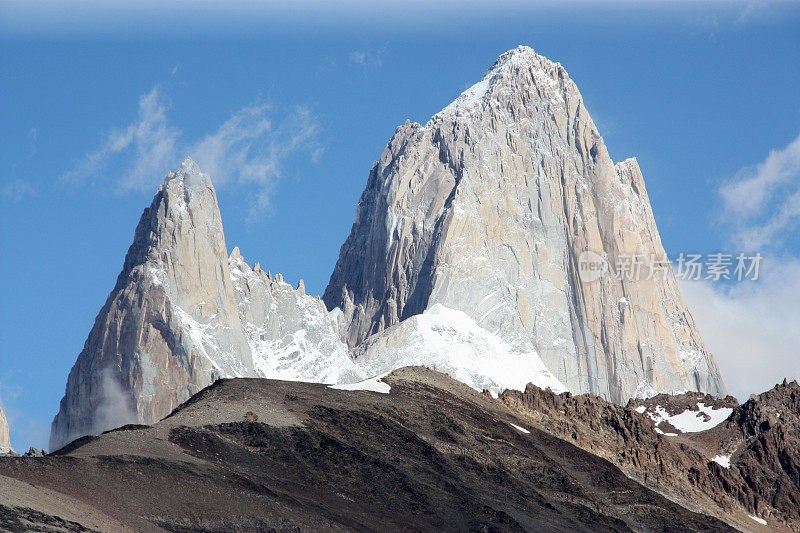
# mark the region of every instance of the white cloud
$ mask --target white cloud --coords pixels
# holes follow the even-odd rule
[[[251,219],[269,212],[271,194],[275,181],[282,177],[282,163],[291,155],[299,151],[307,151],[313,161],[318,160],[322,149],[317,140],[319,128],[316,118],[306,107],[295,107],[275,125],[266,115],[272,110],[268,104],[254,103],[235,113],[213,133],[208,135],[190,148],[189,152],[203,171],[209,173],[216,183],[252,184],[257,186],[259,191],[251,208]]]
[[[353,51],[350,55],[350,61],[360,65],[365,65],[367,56],[366,52],[357,51]]]
[[[706,346],[715,355],[728,389],[741,400],[753,393],[763,392],[784,379],[800,379],[800,263],[794,241],[800,221],[800,135],[785,147],[771,151],[760,164],[743,169],[719,190],[722,206],[722,221],[731,228],[733,245],[764,254],[758,281],[743,281],[733,284],[712,283],[704,281],[680,281],[681,291],[694,316]]]
[[[251,218],[267,213],[270,207],[270,198],[275,181],[283,176],[282,166],[291,155],[305,152],[315,163],[323,151],[318,139],[320,130],[317,118],[306,108],[297,106],[278,113],[271,105],[257,101],[237,111],[213,132],[196,141],[183,141],[181,130],[169,123],[166,107],[158,86],[140,98],[138,118],[127,127],[110,131],[99,148],[88,153],[74,168],[63,175],[61,180],[76,183],[96,182],[102,179],[108,184],[122,192],[133,190],[151,191],[162,181],[165,174],[176,167],[186,155],[192,155],[202,170],[210,175],[217,186],[251,186],[257,189],[251,211]],[[278,116],[278,121],[273,121],[272,116]]]
[[[694,317],[706,346],[715,356],[729,392],[744,401],[750,394],[766,391],[785,378],[800,380],[800,304],[800,260],[767,256],[764,260],[761,280],[756,282],[745,281],[733,286],[715,286],[708,282],[698,281],[680,281],[681,292]]]
[[[720,192],[723,203],[723,219],[733,226],[735,242],[747,249],[753,249],[774,245],[782,233],[795,230],[800,224],[800,135],[781,150],[772,150],[765,160],[755,166],[743,169],[728,183],[721,187]]]
[[[166,113],[167,109],[157,86],[152,91],[140,97],[138,116],[136,120],[125,128],[110,131],[98,149],[87,154],[74,168],[63,175],[62,180],[75,183],[97,180],[102,172],[112,172],[123,190],[145,190],[151,188],[157,176],[165,174],[168,169],[174,166],[177,156],[177,144],[182,132],[168,123]],[[119,161],[120,167],[109,169],[110,164]]]
[[[361,67],[365,70],[370,69],[377,69],[382,67],[383,62],[382,58],[386,47],[384,46],[376,50],[356,50],[351,52],[349,56],[349,61],[352,63]]]
[[[35,187],[26,180],[19,179],[15,179],[6,183],[0,190],[0,195],[6,200],[15,203],[19,202],[27,196],[36,195],[37,191]]]

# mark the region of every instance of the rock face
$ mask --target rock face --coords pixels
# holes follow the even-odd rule
[[[2,407],[0,407],[0,454],[6,454],[12,451],[10,443],[10,435],[9,426]]]
[[[771,527],[780,522],[794,531],[800,531],[800,384],[784,382],[740,405],[733,397],[720,399],[694,393],[673,396],[659,395],[644,401],[633,401],[625,408],[592,395],[554,394],[531,385],[523,392],[506,390],[497,400],[540,429],[611,461],[630,477],[692,510],[719,517],[742,530],[750,530],[758,520],[768,520]],[[666,417],[682,428],[664,426]],[[715,418],[721,412],[726,418]]]
[[[725,437],[725,448],[729,455],[730,471],[734,471],[735,484],[728,479],[723,480],[725,486],[733,485],[741,503],[756,515],[766,518],[774,518],[786,522],[794,531],[800,531],[800,386],[797,381],[789,382],[785,381],[766,392],[755,396],[737,408],[719,431]]]
[[[343,338],[353,348],[371,336],[425,311],[435,304],[466,313],[478,324],[522,352],[537,353],[551,373],[574,393],[590,392],[622,404],[632,397],[693,389],[719,395],[726,392],[713,357],[705,349],[669,268],[643,269],[641,276],[611,268],[596,280],[581,279],[580,262],[587,250],[615,267],[630,258],[664,261],[665,256],[638,164],[634,158],[614,165],[573,81],[562,67],[524,47],[503,54],[479,82],[425,124],[408,123],[398,128],[371,173],[356,210],[355,220],[323,298],[329,309],[340,308]]]
[[[50,447],[53,451],[81,435],[92,434],[130,423],[148,424],[160,419],[192,395],[220,377],[273,376],[324,381],[347,372],[347,352],[322,302],[277,280],[272,282],[258,268],[250,269],[236,249],[229,261],[216,194],[209,177],[201,172],[190,158],[186,160],[177,173],[169,173],[149,208],[144,211],[116,284],[100,312],[67,382],[66,393],[52,425]]]
[[[297,380],[327,383],[356,382],[365,377],[361,369],[357,368],[350,356],[347,346],[340,340],[338,327],[320,299],[306,294],[302,280],[296,289],[284,281],[281,274],[276,274],[274,278],[257,264],[252,269],[243,259],[237,247],[233,249],[229,262],[239,315],[252,354],[254,368],[261,376],[276,379]]]

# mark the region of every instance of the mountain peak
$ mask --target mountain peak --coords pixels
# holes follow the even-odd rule
[[[544,56],[537,53],[529,46],[521,45],[516,48],[507,51],[500,55],[493,65],[488,70],[484,76],[484,78],[494,73],[503,71],[513,66],[537,66],[544,65],[554,67],[560,65],[551,61]]]
[[[170,172],[166,174],[164,182],[164,187],[170,190],[183,189],[190,191],[206,188],[211,188],[213,191],[213,185],[209,175],[202,172],[197,164],[191,157],[187,157],[182,163],[177,172]]]
[[[584,279],[579,258],[588,250],[615,262],[632,255],[665,256],[638,164],[633,158],[615,166],[577,88],[562,66],[522,45],[501,55],[479,82],[470,87],[420,129],[412,124],[399,128],[373,168],[356,212],[356,219],[324,296],[328,309],[341,309],[343,338],[355,349],[385,329],[405,324],[437,303],[464,313],[480,327],[500,337],[519,353],[536,353],[555,377],[574,393],[589,392],[622,403],[646,390],[667,391],[699,390],[721,395],[725,390],[712,356],[706,352],[669,268],[660,278],[642,276],[627,281],[609,269],[601,280]]]
[[[50,448],[56,450],[78,436],[101,432],[126,423],[148,423],[162,417],[190,396],[221,376],[254,375],[251,352],[238,314],[219,207],[211,179],[188,157],[176,172],[170,172],[141,217],[115,286],[97,317],[82,351],[69,376],[64,398],[52,425]]]
[[[428,125],[438,122],[438,119],[449,117],[472,116],[488,102],[502,98],[512,98],[522,89],[529,90],[534,87],[536,97],[543,102],[557,106],[565,103],[567,90],[577,90],[562,66],[537,53],[530,47],[521,45],[500,55],[491,67],[486,71],[481,80],[464,91],[453,102],[432,118]]]

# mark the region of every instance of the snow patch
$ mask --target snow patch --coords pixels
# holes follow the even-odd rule
[[[707,406],[702,402],[698,402],[698,411],[688,410],[675,415],[670,415],[665,409],[660,406],[656,406],[654,411],[648,411],[647,414],[653,421],[657,427],[662,421],[666,421],[682,433],[688,433],[705,431],[713,428],[725,421],[733,412],[733,408],[720,408],[716,409],[711,406]],[[656,428],[658,432],[662,432]]]
[[[767,521],[761,518],[751,515],[749,515],[750,518],[755,521],[762,525],[766,526],[767,525]]]
[[[722,455],[716,455],[712,460],[724,468],[729,469],[731,465],[730,461],[731,459],[731,455],[724,456]]]
[[[486,77],[463,92],[450,104],[441,111],[436,116],[447,114],[457,114],[462,111],[469,110],[477,106],[483,97],[487,94],[490,85],[491,77],[487,72]]]
[[[530,434],[530,431],[515,424],[511,423],[510,424],[511,426],[521,432],[526,434]]]
[[[270,379],[313,382],[330,384],[359,381],[371,374],[359,372],[345,345],[339,338],[336,318],[343,313],[337,308],[329,312],[318,298],[297,291],[277,274],[273,280],[249,267],[240,256],[232,257],[230,263],[238,309],[247,342],[251,351],[254,369],[257,375]]]
[[[386,394],[390,394],[391,386],[381,380],[389,374],[385,373],[357,383],[347,384],[330,385],[329,388],[338,390],[355,391],[368,391]]]

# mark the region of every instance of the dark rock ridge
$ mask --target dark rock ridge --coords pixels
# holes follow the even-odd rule
[[[692,512],[632,480],[610,462],[543,431],[507,407],[442,374],[419,368],[404,368],[385,378],[390,393],[338,390],[319,384],[252,379],[221,380],[195,395],[166,418],[151,426],[126,426],[96,437],[84,437],[48,457],[0,459],[0,486],[24,486],[28,496],[25,505],[12,505],[15,491],[0,491],[0,512],[12,520],[49,524],[59,519],[62,528],[134,531],[559,531],[732,531],[731,527],[718,519]],[[80,502],[92,525],[58,511],[62,502]]]
[[[784,383],[762,394],[754,396],[735,410],[720,432],[725,440],[725,447],[731,454],[732,469],[738,471],[739,475],[734,477],[735,484],[729,479],[721,479],[721,483],[730,485],[729,489],[750,510],[762,516],[769,516],[785,521],[794,529],[800,531],[800,386],[796,381]]]
[[[784,383],[740,405],[731,396],[722,400],[696,393],[673,396],[662,395],[643,401],[633,401],[625,408],[593,395],[556,394],[530,385],[524,392],[506,391],[497,399],[540,429],[611,461],[630,477],[690,509],[717,516],[744,529],[754,526],[741,512],[767,520],[774,526],[781,525],[800,531],[800,387],[796,382]],[[720,408],[733,408],[732,414],[722,423],[708,430],[671,436],[658,433],[651,417],[635,409],[640,406],[658,407],[674,415],[697,411],[697,401]]]

